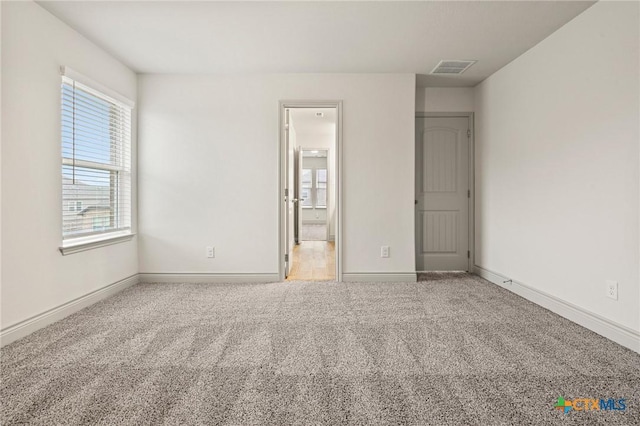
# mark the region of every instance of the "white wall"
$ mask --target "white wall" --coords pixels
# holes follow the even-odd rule
[[[63,257],[58,250],[61,243],[61,219],[60,66],[66,65],[132,99],[136,99],[136,77],[134,73],[33,2],[2,2],[2,209],[2,329],[137,273],[138,268],[136,240]]]
[[[415,76],[407,74],[273,74],[269,75],[193,76],[143,75],[139,77],[140,103],[139,187],[140,249],[140,272],[265,273],[278,273],[278,229],[279,181],[278,100],[343,100],[343,143],[344,272],[415,272],[413,188],[414,174],[414,134]],[[204,258],[205,245],[216,246],[216,259]],[[391,258],[380,258],[380,245],[391,245]]]
[[[639,15],[637,2],[599,2],[552,35],[479,85],[476,91],[476,262],[479,266],[506,276],[633,330],[640,330],[639,221],[639,115]],[[605,296],[605,280],[619,281],[619,300],[615,301]]]
[[[473,112],[475,108],[474,101],[474,88],[470,87],[434,87],[424,88],[418,87],[416,90],[416,95],[415,112]]]

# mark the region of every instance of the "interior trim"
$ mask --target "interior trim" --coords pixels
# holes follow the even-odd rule
[[[53,308],[7,327],[0,331],[0,346],[4,346],[24,337],[40,329],[45,327],[97,302],[113,295],[121,291],[138,283],[138,273],[129,277],[96,290]]]
[[[106,246],[120,243],[132,240],[136,234],[130,233],[125,235],[107,236],[100,239],[64,246],[59,247],[61,254],[65,256],[71,254]]]
[[[160,272],[156,273],[149,272],[139,273],[139,282],[150,283],[259,283],[276,282],[280,281],[278,273],[164,273]]]
[[[278,225],[278,257],[279,281],[285,281],[285,264],[284,260],[286,245],[284,227],[286,223],[285,218],[286,211],[283,207],[284,193],[287,184],[286,180],[285,159],[286,154],[285,143],[285,110],[289,108],[336,108],[335,151],[334,165],[328,164],[328,169],[335,166],[335,184],[334,182],[336,219],[335,242],[336,281],[341,282],[343,278],[342,254],[343,250],[342,228],[343,214],[342,206],[343,202],[342,180],[343,166],[342,150],[343,106],[341,100],[279,100],[279,147],[278,166],[279,172]]]
[[[343,280],[349,282],[417,282],[417,274],[414,272],[355,272],[353,273],[343,273]]]
[[[619,324],[583,308],[514,280],[499,273],[474,265],[474,272],[481,277],[526,299],[563,317],[619,344],[636,352],[640,353],[640,332]]]

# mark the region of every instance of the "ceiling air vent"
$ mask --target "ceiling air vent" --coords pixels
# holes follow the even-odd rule
[[[457,74],[461,74],[478,61],[472,60],[441,60],[439,64],[431,71],[431,74],[443,74],[448,75]]]

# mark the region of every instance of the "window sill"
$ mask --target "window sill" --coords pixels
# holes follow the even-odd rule
[[[126,233],[119,232],[109,234],[91,237],[79,238],[63,244],[59,249],[62,255],[68,255],[80,252],[115,244],[123,242],[129,241],[136,235],[128,232]]]

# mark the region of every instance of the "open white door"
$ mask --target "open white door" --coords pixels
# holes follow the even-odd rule
[[[285,239],[286,243],[285,252],[285,263],[284,268],[285,274],[285,278],[288,277],[292,264],[292,254],[295,243],[295,231],[294,227],[295,221],[295,217],[296,200],[294,195],[295,191],[295,132],[292,127],[289,109],[285,109],[284,121],[285,151],[285,160],[286,182],[284,202],[285,220]]]
[[[418,271],[469,271],[469,164],[470,134],[469,117],[436,117],[434,118],[416,118],[416,267]]]
[[[302,218],[301,207],[302,203],[300,183],[302,172],[303,161],[302,156],[302,150],[296,146],[295,153],[295,162],[294,166],[295,172],[294,185],[295,203],[294,207],[295,227],[295,244],[301,244],[300,234],[300,230],[302,222],[301,216]]]

